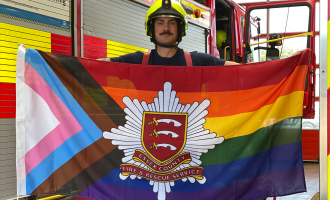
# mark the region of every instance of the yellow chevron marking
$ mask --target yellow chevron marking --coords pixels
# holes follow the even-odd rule
[[[131,45],[126,44],[118,42],[107,40],[107,57],[116,57],[130,53],[133,53],[137,51],[141,51],[145,53],[149,52],[148,51],[148,49]]]
[[[17,43],[22,43],[24,44],[28,47],[26,48],[39,49],[46,52],[51,52],[51,33],[46,32],[18,26],[4,23],[0,22],[0,82],[15,83],[16,81],[16,55],[18,46]]]

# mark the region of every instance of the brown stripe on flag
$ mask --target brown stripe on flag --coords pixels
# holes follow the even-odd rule
[[[52,69],[57,76],[82,108],[96,125],[103,131],[109,130],[125,121],[123,112],[121,108],[110,100],[111,107],[110,111],[101,108],[90,94],[85,88],[92,88],[90,87],[83,87],[79,80],[77,80],[69,70],[61,62],[54,54],[38,51]],[[67,162],[59,168],[48,178],[33,191],[33,194],[48,193],[55,193],[60,188],[67,184],[71,180],[77,176],[86,174],[82,172],[91,165],[110,153],[112,151],[118,152],[117,147],[111,144],[111,140],[107,140],[102,137],[98,140],[75,155]],[[80,70],[84,68],[76,58],[72,57],[66,57],[66,58],[75,70],[75,75],[81,75]],[[121,159],[123,156],[120,154],[111,158],[115,160],[113,169],[120,165]],[[92,174],[92,176],[88,179],[96,181],[101,177],[96,174]],[[111,111],[117,111],[112,117],[116,117],[116,120],[111,119]],[[112,98],[107,95],[108,98]],[[82,178],[78,178],[79,181]],[[93,182],[89,183],[93,185]],[[117,121],[117,123],[113,122]]]

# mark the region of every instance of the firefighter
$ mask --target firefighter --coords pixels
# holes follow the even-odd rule
[[[124,55],[119,57],[99,59],[100,60],[105,60],[114,62],[118,62],[138,64],[160,65],[183,66],[203,66],[226,65],[237,65],[238,63],[221,59],[205,53],[191,52],[185,52],[177,46],[182,41],[182,37],[186,36],[188,25],[186,17],[186,13],[181,4],[176,1],[166,0],[156,0],[151,6],[147,12],[145,20],[145,29],[146,35],[150,37],[151,42],[155,43],[155,48],[150,53],[146,54],[142,52],[137,52]]]

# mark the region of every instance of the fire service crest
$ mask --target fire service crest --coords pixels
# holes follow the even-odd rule
[[[113,145],[118,145],[119,149],[124,151],[125,156],[122,160],[120,179],[125,180],[129,177],[133,180],[143,178],[148,180],[153,187],[153,191],[158,194],[158,200],[166,200],[166,193],[171,193],[171,188],[177,180],[188,181],[192,183],[197,182],[201,184],[205,183],[206,179],[203,175],[203,167],[199,167],[202,163],[200,159],[201,155],[224,141],[224,137],[216,137],[216,133],[212,133],[208,130],[205,130],[203,125],[206,121],[205,118],[209,112],[205,109],[211,104],[207,98],[200,103],[196,101],[191,104],[180,104],[180,100],[176,95],[176,91],[172,90],[172,84],[169,82],[165,82],[163,91],[158,91],[158,97],[154,97],[154,102],[148,104],[144,101],[140,101],[136,99],[131,100],[128,96],[123,97],[123,102],[127,107],[123,109],[126,114],[125,118],[127,121],[125,125],[117,128],[112,128],[110,132],[105,131],[102,136],[107,139],[111,139]]]

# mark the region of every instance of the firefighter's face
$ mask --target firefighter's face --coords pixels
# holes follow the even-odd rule
[[[176,45],[178,24],[176,19],[171,17],[160,17],[156,19],[154,23],[155,37],[156,41],[161,44],[166,45]]]

